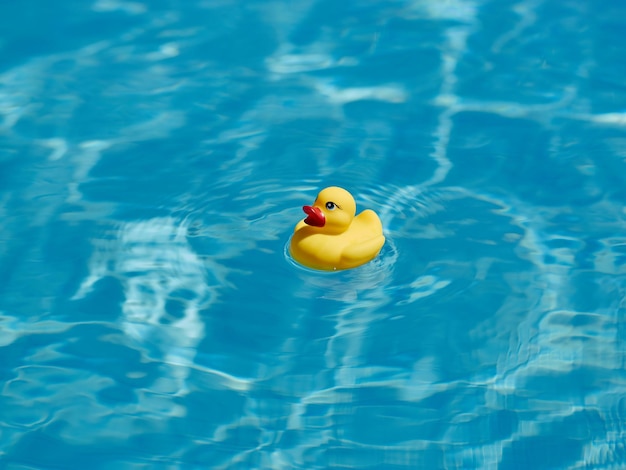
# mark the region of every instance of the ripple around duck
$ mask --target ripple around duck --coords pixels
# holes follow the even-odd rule
[[[378,256],[371,261],[362,266],[348,270],[328,271],[317,270],[309,268],[300,264],[291,256],[289,248],[291,241],[291,235],[284,246],[284,256],[289,265],[311,276],[312,280],[316,276],[320,277],[336,275],[345,275],[341,281],[342,285],[347,282],[349,285],[353,282],[362,284],[364,286],[376,286],[376,279],[389,278],[393,272],[393,267],[398,254],[392,240],[386,239],[384,244]]]

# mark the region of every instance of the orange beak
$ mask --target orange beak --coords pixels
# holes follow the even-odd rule
[[[308,216],[303,220],[306,224],[317,227],[323,227],[325,224],[325,217],[323,213],[320,208],[313,206],[303,206],[303,210]]]

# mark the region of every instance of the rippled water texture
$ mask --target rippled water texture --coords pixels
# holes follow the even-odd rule
[[[626,467],[626,209],[626,6],[623,2],[444,0],[316,0],[62,1],[26,0],[0,2],[0,467],[10,469],[298,469],[355,468],[614,469]],[[294,226],[319,189],[332,183],[352,190],[360,208],[374,208],[383,220],[387,242],[377,260],[356,270],[320,274],[295,265],[284,252]]]

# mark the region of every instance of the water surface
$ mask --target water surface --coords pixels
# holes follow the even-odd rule
[[[626,465],[625,431],[626,193],[626,67],[623,55],[626,6],[550,0],[513,3],[486,0],[296,1],[63,1],[52,4],[33,0],[0,4],[0,377],[0,463],[10,469],[261,468],[265,469],[392,468],[474,468],[497,469],[618,468]],[[359,207],[378,211],[388,240],[378,259],[360,269],[320,274],[295,266],[284,250],[301,210],[325,185],[342,185],[354,193]]]

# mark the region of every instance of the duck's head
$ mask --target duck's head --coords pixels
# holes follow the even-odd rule
[[[322,190],[318,195],[313,206],[303,206],[304,212],[308,215],[304,222],[311,226],[323,228],[323,232],[330,234],[338,234],[343,232],[348,229],[356,213],[356,204],[351,194],[347,191],[338,187],[329,187]]]

